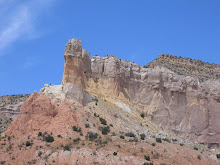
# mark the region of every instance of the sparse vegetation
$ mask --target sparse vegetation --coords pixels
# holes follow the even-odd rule
[[[161,143],[162,143],[162,142],[161,138],[156,138],[156,142]]]
[[[220,158],[220,154],[217,154],[216,156],[219,160]]]
[[[114,152],[113,155],[116,156],[117,156],[117,152]]]
[[[150,157],[145,155],[145,157],[144,155],[145,160],[150,161]]]
[[[70,146],[69,145],[65,145],[63,148],[64,151],[70,151]]]
[[[42,152],[40,150],[38,153],[39,158],[42,154]]]
[[[85,128],[89,128],[91,126],[89,124],[85,124]]]
[[[42,132],[40,132],[39,131],[38,136],[42,136]]]
[[[99,119],[101,123],[101,124],[106,125],[107,125],[107,121],[101,117]]]
[[[194,147],[194,150],[198,150],[198,148],[196,147]]]
[[[77,143],[78,142],[82,139],[78,138],[75,138],[77,139],[73,139],[73,142]]]
[[[184,144],[182,143],[180,143],[180,146],[184,146]]]
[[[57,135],[57,137],[62,138],[62,136],[61,135]]]
[[[99,117],[99,114],[98,116],[95,112],[94,115],[95,117]]]
[[[141,140],[145,140],[146,135],[144,134],[140,134]]]
[[[170,140],[167,138],[163,138],[162,140],[167,142],[170,143]]]
[[[127,133],[126,132],[125,136],[130,137],[135,137],[135,134],[131,132]]]
[[[90,139],[88,140],[91,141],[95,140],[98,136],[98,134],[97,133],[89,132],[88,132],[86,136],[86,139]]]
[[[31,144],[31,142],[30,141],[26,141],[26,146],[30,146]]]
[[[47,136],[46,136],[44,140],[49,143],[52,143],[54,140],[53,136],[49,135]]]
[[[141,113],[140,115],[143,119],[145,117],[144,113]]]
[[[152,143],[152,146],[156,146],[156,144],[154,143]]]
[[[72,127],[73,131],[77,132],[81,132],[82,131],[80,127],[74,126]]]
[[[125,138],[123,135],[120,135],[121,140],[122,139],[126,139]]]
[[[147,162],[142,165],[153,165],[153,163],[151,162],[149,163]]]
[[[109,126],[105,127],[102,127],[102,133],[103,135],[107,135],[110,131],[110,130]]]
[[[200,160],[201,160],[201,156],[199,155],[196,157]]]

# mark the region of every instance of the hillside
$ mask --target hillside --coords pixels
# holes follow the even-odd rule
[[[5,132],[1,133],[0,144],[0,164],[38,164],[42,165],[49,164],[65,165],[80,164],[122,164],[131,165],[135,164],[150,165],[164,165],[168,164],[181,165],[189,164],[198,165],[218,165],[220,162],[219,158],[220,130],[220,113],[219,109],[220,105],[220,81],[211,80],[201,83],[197,78],[186,76],[181,76],[171,72],[167,71],[150,68],[145,68],[136,64],[122,60],[116,57],[103,57],[95,56],[90,59],[90,53],[83,49],[79,39],[70,39],[66,46],[64,53],[65,62],[63,75],[62,84],[58,85],[47,85],[46,83],[39,93],[35,92],[28,97],[21,107],[19,117],[10,124]]]
[[[189,58],[178,57],[176,56],[166,54],[162,54],[164,55],[161,55],[153,61],[147,65],[146,64],[146,68],[154,68],[157,66],[162,66],[167,68],[173,72],[179,75],[189,76],[198,77],[198,79],[202,82],[206,81],[210,79],[220,79],[220,65],[214,64],[206,63],[200,60],[193,60]]]

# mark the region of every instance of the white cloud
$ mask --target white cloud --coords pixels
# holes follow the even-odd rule
[[[49,7],[49,5],[51,5],[54,0],[37,0],[27,1],[26,3],[20,4],[16,2],[13,0],[8,0],[6,1],[0,0],[0,18],[1,22],[0,27],[0,51],[4,50],[7,47],[11,45],[15,42],[22,39],[33,39],[38,37],[41,33],[36,30],[36,25],[37,17],[39,20],[39,17],[45,9]]]

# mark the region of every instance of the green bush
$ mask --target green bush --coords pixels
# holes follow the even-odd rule
[[[150,161],[150,157],[145,155],[144,158],[145,156],[145,160]]]
[[[102,133],[103,135],[107,135],[110,131],[110,129],[108,125],[107,127],[103,127],[102,129]]]
[[[144,163],[144,165],[153,165],[153,163],[151,162],[149,163]]]
[[[156,144],[154,143],[152,143],[152,146],[156,146]]]
[[[182,143],[180,143],[180,146],[184,146],[184,144]]]
[[[95,140],[98,136],[98,134],[97,133],[89,132],[88,131],[86,138],[87,140],[88,138],[90,142],[91,141]]]
[[[85,128],[89,128],[91,126],[89,124],[85,124]]]
[[[194,147],[194,150],[198,150],[198,148],[196,147]]]
[[[140,115],[143,119],[145,117],[144,113],[141,113]]]
[[[135,134],[131,132],[127,133],[126,132],[125,136],[130,137],[135,137]]]
[[[72,127],[73,131],[77,132],[81,132],[81,128],[79,127],[74,126]]]
[[[8,135],[8,141],[12,140],[11,139],[10,135],[9,137]]]
[[[117,156],[117,152],[114,152],[113,155],[116,156]]]
[[[99,117],[99,114],[98,116],[95,112],[94,115],[95,117]]]
[[[78,142],[82,139],[79,138],[77,138],[72,141],[76,143]]]
[[[63,147],[63,150],[66,151],[70,151],[70,149],[69,145],[67,145]]]
[[[49,135],[46,137],[45,136],[45,141],[50,143],[54,141],[54,140],[53,136]]]
[[[101,123],[101,124],[106,125],[107,125],[107,121],[104,119],[100,117],[99,119]]]
[[[146,135],[144,134],[140,134],[141,140],[145,140]]]
[[[62,136],[61,135],[57,135],[57,137],[62,138]]]
[[[38,136],[42,136],[42,132],[40,132],[39,131]]]
[[[201,156],[199,155],[196,157],[200,160],[201,160]]]
[[[217,154],[216,156],[219,160],[220,158],[220,154]]]
[[[30,146],[31,144],[31,142],[30,141],[26,141],[26,146]]]
[[[120,137],[121,139],[125,139],[125,138],[122,134]]]
[[[170,143],[170,140],[167,138],[163,138],[162,140],[167,142]]]
[[[39,158],[42,154],[42,152],[40,150],[38,153]]]
[[[156,142],[161,143],[162,143],[162,142],[161,138],[156,138]]]

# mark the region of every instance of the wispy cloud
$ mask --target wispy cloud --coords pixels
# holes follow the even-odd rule
[[[37,22],[40,15],[42,14],[43,10],[47,9],[50,5],[52,5],[55,0],[35,0],[27,1],[24,3],[19,3],[14,0],[8,0],[6,1],[0,0],[0,17],[1,21],[0,28],[0,51],[4,50],[7,47],[19,40],[29,39],[33,39],[39,37],[41,33],[36,30],[36,22]]]

